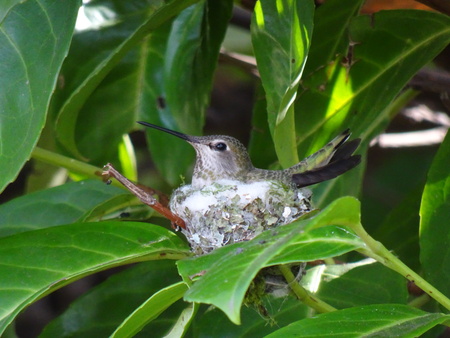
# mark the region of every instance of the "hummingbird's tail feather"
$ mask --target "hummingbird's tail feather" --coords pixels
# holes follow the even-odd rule
[[[361,161],[361,155],[356,155],[345,158],[343,158],[332,161],[324,166],[301,173],[292,175],[293,182],[297,185],[298,188],[309,186],[318,183],[335,178],[353,168],[358,165]]]
[[[361,142],[361,139],[357,138],[348,142],[343,143],[337,148],[330,161],[330,163],[337,160],[342,159],[346,159],[350,158],[358,147]]]
[[[303,187],[311,185],[334,178],[357,166],[361,160],[361,156],[353,154],[362,140],[358,138],[347,142],[350,136],[350,131],[347,129],[321,149],[304,160],[295,166],[288,169],[293,171],[292,180],[299,187]]]

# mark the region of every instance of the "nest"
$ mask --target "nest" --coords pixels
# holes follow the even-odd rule
[[[170,203],[170,210],[186,221],[186,229],[181,230],[191,245],[193,252],[199,255],[207,253],[221,246],[251,239],[267,229],[290,223],[311,210],[310,198],[312,193],[307,189],[296,189],[275,181],[270,181],[247,183],[242,183],[235,181],[218,181],[209,186],[200,189],[195,189],[190,185],[182,186],[173,192]]]

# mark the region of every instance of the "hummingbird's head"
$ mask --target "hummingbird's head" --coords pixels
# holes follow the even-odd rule
[[[197,157],[192,180],[192,185],[199,188],[211,184],[216,181],[222,179],[241,181],[245,180],[245,176],[253,167],[246,148],[236,139],[232,137],[223,135],[201,136],[191,136],[145,122],[137,122],[145,126],[160,130],[183,139],[192,145],[196,151]]]

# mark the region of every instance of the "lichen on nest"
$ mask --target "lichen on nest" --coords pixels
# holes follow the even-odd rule
[[[229,244],[252,239],[265,230],[290,223],[311,210],[310,198],[312,193],[307,189],[297,189],[288,187],[277,181],[265,181],[248,183],[226,180],[221,180],[200,189],[195,189],[190,185],[184,185],[173,192],[170,203],[170,210],[186,221],[186,229],[182,229],[183,234],[187,237],[194,253],[198,255],[210,252],[216,248]]]

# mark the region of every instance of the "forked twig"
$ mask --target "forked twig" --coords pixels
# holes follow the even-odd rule
[[[159,202],[154,198],[150,192],[154,192],[146,188],[142,188],[132,182],[125,177],[121,174],[109,163],[104,166],[102,174],[108,181],[110,177],[114,178],[118,181],[128,189],[132,193],[136,196],[145,204],[149,206],[165,217],[171,221],[174,228],[179,227],[186,229],[185,221],[170,211],[166,206]]]

